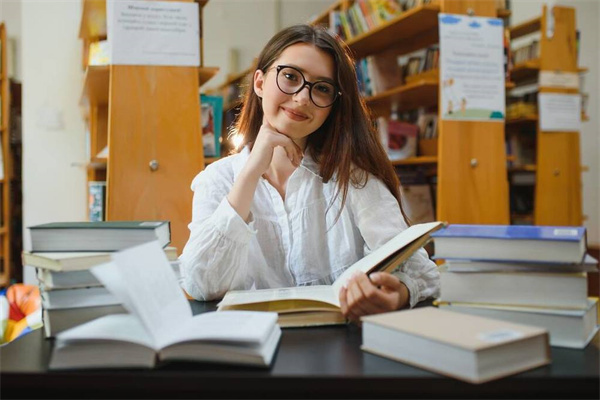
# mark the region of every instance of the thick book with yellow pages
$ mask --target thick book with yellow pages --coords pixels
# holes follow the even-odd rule
[[[379,314],[363,317],[363,350],[381,356],[472,383],[481,383],[524,371],[550,363],[550,353],[548,332],[541,328],[437,309],[432,306],[410,310]]]
[[[444,225],[441,221],[414,225],[400,233],[385,244],[352,265],[330,285],[309,286],[285,288],[233,291],[228,292],[218,306],[218,311],[231,310],[270,311],[279,313],[279,323],[281,327],[293,327],[338,324],[345,323],[345,319],[341,313],[338,295],[341,288],[357,270],[368,274],[374,272],[390,272],[407,259],[416,251],[427,243],[431,233],[439,229]]]

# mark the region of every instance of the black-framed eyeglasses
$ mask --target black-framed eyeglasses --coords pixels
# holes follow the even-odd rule
[[[297,94],[307,86],[309,87],[309,96],[314,105],[320,108],[326,108],[332,106],[338,97],[342,94],[333,83],[322,80],[314,82],[310,82],[306,80],[302,72],[298,69],[294,67],[285,65],[278,65],[276,82],[279,89],[284,93],[290,95]]]

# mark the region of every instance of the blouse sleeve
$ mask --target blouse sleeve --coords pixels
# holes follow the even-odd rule
[[[362,188],[350,188],[348,197],[357,226],[365,242],[365,255],[381,246],[408,227],[403,217],[398,203],[392,194],[381,180],[370,176],[366,185]],[[419,302],[431,297],[439,296],[440,277],[438,269],[435,263],[429,259],[427,252],[421,248],[393,272],[407,287],[410,295],[409,304],[411,308]]]
[[[193,199],[192,220],[189,225],[190,237],[180,257],[181,267],[181,284],[189,295],[198,300],[210,300],[222,298],[228,290],[243,288],[246,277],[249,241],[256,234],[251,214],[250,223],[246,223],[232,207],[226,197],[232,185],[233,174],[228,175],[214,166],[210,166],[193,180],[191,187],[194,192]]]

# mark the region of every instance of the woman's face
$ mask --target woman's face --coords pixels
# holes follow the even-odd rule
[[[334,61],[330,55],[311,44],[300,43],[287,47],[265,73],[259,70],[254,73],[254,89],[256,94],[262,98],[262,107],[264,115],[269,124],[279,132],[289,137],[304,149],[307,136],[317,130],[327,119],[332,107],[322,108],[316,106],[311,100],[308,86],[304,87],[300,92],[290,95],[281,91],[277,84],[277,66],[284,65],[294,67],[302,73],[306,81],[313,83],[322,80],[335,82]],[[284,77],[280,75],[280,83]],[[315,91],[312,98],[315,98]]]

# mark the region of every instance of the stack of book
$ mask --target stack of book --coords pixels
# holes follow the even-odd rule
[[[32,242],[32,251],[23,253],[23,265],[36,268],[42,301],[44,327],[47,337],[54,337],[58,333],[72,327],[105,315],[121,313],[126,313],[120,301],[99,282],[90,271],[91,267],[111,261],[111,256],[114,251],[150,241],[157,240],[163,248],[174,270],[178,273],[177,250],[172,247],[165,247],[170,241],[170,232],[169,223],[165,221],[151,222],[120,222],[78,222],[45,224],[30,227]]]
[[[159,363],[173,360],[227,363],[268,367],[274,359],[281,335],[276,313],[235,311],[215,313],[211,312],[193,316],[192,310],[158,242],[152,241],[113,254],[112,261],[92,268],[92,274],[105,285],[112,295],[128,306],[129,314],[107,315],[57,334],[49,369],[100,368],[152,368]]]
[[[586,232],[582,227],[523,226],[467,225],[452,225],[433,234],[435,247],[435,257],[447,261],[441,268],[441,295],[438,306],[449,310],[546,328],[550,334],[550,345],[572,348],[584,348],[596,333],[598,316],[597,298],[587,298],[587,272],[597,271],[598,261],[586,254]]]

